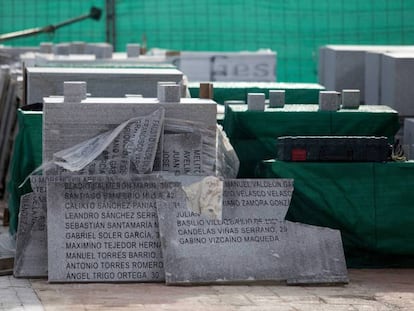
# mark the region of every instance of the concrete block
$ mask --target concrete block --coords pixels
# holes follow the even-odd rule
[[[140,44],[136,44],[130,43],[126,45],[127,56],[128,58],[135,57],[139,57],[140,55],[140,51],[141,47]]]
[[[284,107],[285,103],[285,90],[270,90],[269,93],[269,108],[280,108]]]
[[[319,110],[328,111],[335,111],[339,110],[340,106],[340,94],[339,92],[331,91],[321,91],[319,94]]]
[[[157,95],[159,102],[175,103],[179,103],[181,98],[181,87],[179,84],[168,82],[159,82],[158,85],[158,91]]]
[[[264,111],[265,105],[265,94],[261,93],[248,93],[247,106],[248,104],[248,110],[253,111]]]
[[[342,90],[342,96],[341,94],[342,104],[342,108],[358,108],[360,103],[360,90]]]

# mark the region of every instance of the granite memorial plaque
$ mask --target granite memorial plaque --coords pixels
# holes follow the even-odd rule
[[[248,110],[251,111],[264,111],[265,107],[265,94],[263,93],[248,93],[247,96],[247,102]]]
[[[336,230],[289,222],[281,220],[286,211],[292,190],[292,180],[259,179],[257,180],[229,180],[225,182],[222,220],[207,218],[187,208],[184,192],[178,187],[174,186],[169,191],[177,194],[173,199],[157,199],[157,208],[167,284],[232,283],[266,281],[286,281],[290,284],[315,283],[347,283],[347,273],[340,232]]]
[[[22,195],[19,213],[19,220],[17,233],[16,250],[14,266],[14,277],[43,277],[47,276],[47,244],[46,221],[46,196],[35,192]]]
[[[319,110],[328,111],[336,111],[340,109],[340,94],[339,92],[331,91],[320,91],[319,96]]]
[[[45,162],[53,159],[53,154],[60,151],[85,141],[115,128],[120,124],[135,117],[145,117],[161,108],[165,108],[165,131],[173,133],[191,132],[195,129],[201,132],[203,139],[203,165],[211,165],[205,170],[209,172],[213,169],[214,164],[208,156],[212,154],[210,146],[215,147],[216,143],[216,105],[214,101],[187,98],[183,98],[180,103],[159,104],[157,99],[145,98],[110,98],[106,99],[94,98],[88,98],[81,103],[68,105],[63,102],[63,98],[45,98],[43,119],[43,158]],[[184,131],[176,131],[184,127]],[[214,154],[211,159],[216,159]]]
[[[48,224],[48,269],[50,282],[131,282],[160,281],[164,280],[164,265],[161,252],[161,244],[159,238],[156,208],[156,198],[174,197],[175,193],[169,189],[175,189],[167,182],[161,182],[156,177],[149,175],[128,178],[103,176],[91,176],[89,181],[84,181],[78,176],[69,177],[63,182],[52,182],[47,184]]]
[[[15,277],[47,277],[47,236],[46,219],[47,215],[46,188],[46,181],[55,182],[64,180],[64,177],[51,175],[46,176],[38,175],[31,175],[30,181],[33,192],[25,195],[21,197],[21,201],[19,215],[19,221],[17,233],[16,253],[15,257],[14,274]]]
[[[165,134],[164,137],[162,162],[163,166],[163,171],[173,172],[177,174],[202,174],[202,138],[200,133],[181,133],[179,134]]]

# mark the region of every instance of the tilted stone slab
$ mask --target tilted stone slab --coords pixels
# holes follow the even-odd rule
[[[291,284],[312,283],[343,283],[348,281],[340,231],[279,220],[276,211],[280,208],[280,204],[275,204],[273,210],[263,205],[246,207],[228,206],[224,195],[223,215],[232,214],[229,218],[224,216],[222,220],[208,218],[186,208],[185,194],[179,188],[175,188],[176,197],[168,200],[157,200],[157,205],[166,279],[167,284],[233,283],[267,281],[286,281]],[[257,199],[258,195],[242,195],[232,200]],[[284,190],[290,191],[291,183]],[[225,210],[232,209],[231,213]]]

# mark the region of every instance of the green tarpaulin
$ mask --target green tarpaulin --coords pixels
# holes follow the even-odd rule
[[[414,261],[414,162],[364,163],[331,163],[291,162],[275,161],[263,161],[256,171],[256,177],[275,178],[294,178],[294,191],[290,207],[287,216],[288,220],[332,228],[341,230],[348,267],[414,267]]]
[[[277,155],[277,137],[282,136],[331,135],[364,136],[387,136],[391,142],[399,128],[398,112],[386,106],[361,106],[357,109],[343,109],[334,112],[326,111],[318,111],[318,105],[287,105],[283,108],[267,108],[265,112],[247,111],[246,105],[230,105],[226,111],[223,126],[240,159],[241,165],[238,177],[253,177],[255,168],[262,160],[275,159]]]
[[[8,184],[9,199],[8,204],[10,215],[10,223],[9,230],[11,234],[15,234],[17,227],[18,214],[21,195],[31,191],[30,184],[29,182],[25,183],[21,188],[20,186],[29,174],[42,163],[42,112],[23,111],[19,109],[17,114],[19,131],[14,143],[14,147],[11,160],[10,173],[11,178]]]

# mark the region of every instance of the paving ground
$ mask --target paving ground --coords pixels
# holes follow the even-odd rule
[[[287,310],[296,311],[318,310],[349,311],[371,311],[399,310],[410,311],[414,310],[414,269],[351,270],[349,272],[349,284],[342,286],[297,286],[273,285],[261,286],[257,285],[243,286],[205,286],[183,287],[167,286],[160,284],[48,284],[46,280],[36,280],[16,279],[11,276],[0,276],[0,311],[11,310],[15,311],[26,310],[35,311],[48,310],[130,310],[139,311],[143,310],[208,311],[271,311]],[[6,231],[6,227],[2,227],[0,231]]]
[[[180,287],[166,286],[162,284],[49,284],[44,280],[33,280],[15,279],[11,276],[0,277],[0,310],[139,310],[214,311],[231,311],[235,310],[244,311],[290,310],[295,311],[304,310],[331,310],[335,311],[350,310],[370,311],[375,310],[414,310],[414,269],[396,270],[349,270],[350,284],[343,286],[319,287],[311,286],[289,287],[284,285],[250,286],[208,286]]]

